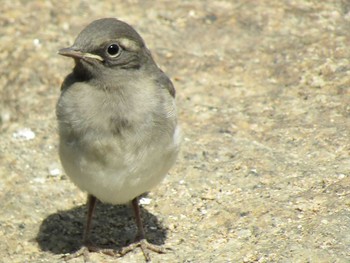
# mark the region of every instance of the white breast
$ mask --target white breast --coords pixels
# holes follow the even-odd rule
[[[141,194],[150,190],[162,180],[175,161],[179,148],[181,139],[180,130],[178,127],[174,131],[173,138],[161,138],[154,143],[143,148],[136,149],[131,146],[124,149],[116,142],[115,143],[109,138],[92,142],[90,147],[81,148],[79,145],[73,142],[60,142],[60,155],[62,164],[66,172],[75,184],[81,189],[95,196],[103,202],[114,204],[120,204],[128,202]],[[95,146],[98,146],[99,152],[94,151]]]

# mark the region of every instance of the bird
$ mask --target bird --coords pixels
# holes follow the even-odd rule
[[[146,239],[139,206],[139,196],[149,191],[161,182],[176,161],[181,143],[181,130],[177,120],[177,112],[175,100],[175,88],[168,76],[158,67],[143,39],[132,26],[116,18],[101,18],[90,23],[79,33],[73,45],[59,50],[57,54],[74,59],[75,64],[71,73],[66,76],[61,86],[61,91],[56,107],[56,114],[58,122],[59,146],[59,156],[66,174],[76,186],[87,193],[87,216],[83,239],[83,245],[81,249],[67,256],[67,259],[83,255],[85,260],[89,253],[96,250],[90,245],[89,236],[93,215],[97,200],[111,205],[132,203],[137,229],[136,241],[112,255],[122,256],[137,247],[141,248],[146,260],[150,260],[149,250],[164,254],[164,248],[150,243]]]

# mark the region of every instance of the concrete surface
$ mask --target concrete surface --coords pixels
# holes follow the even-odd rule
[[[37,1],[3,0],[0,9],[0,200],[0,262],[62,262],[61,255],[79,249],[85,214],[85,196],[66,177],[59,163],[57,152],[57,128],[54,112],[60,84],[73,65],[72,61],[56,55],[57,50],[72,44],[78,32],[92,20],[103,17],[117,17],[133,25],[140,32],[161,68],[169,74],[177,89],[177,101],[184,137],[181,155],[166,180],[147,196],[149,203],[142,206],[150,242],[174,248],[172,252],[163,255],[151,254],[153,262],[350,262],[350,164],[349,160],[350,70],[350,1],[285,0],[157,1]],[[132,241],[136,229],[128,206],[99,205],[94,221],[92,240],[100,246],[121,248]],[[144,262],[140,249],[119,259],[97,254],[90,255],[93,262]],[[81,257],[70,262],[83,262]]]

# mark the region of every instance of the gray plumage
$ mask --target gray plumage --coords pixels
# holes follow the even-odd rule
[[[74,58],[75,66],[72,73],[65,78],[61,88],[61,95],[57,104],[56,111],[59,127],[59,135],[60,139],[59,152],[62,164],[67,174],[78,187],[104,202],[118,204],[129,202],[141,194],[151,189],[161,181],[175,161],[180,146],[180,134],[177,122],[175,100],[175,90],[170,80],[157,66],[139,34],[129,25],[119,20],[112,18],[107,18],[94,21],[80,33],[72,47],[59,50],[59,54]]]

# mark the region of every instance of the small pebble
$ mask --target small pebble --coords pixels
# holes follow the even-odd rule
[[[40,48],[42,46],[40,40],[36,38],[36,39],[33,40],[33,44],[36,48]]]
[[[53,176],[53,177],[57,176],[61,174],[61,171],[58,164],[56,163],[52,163],[54,164],[51,164],[48,168],[49,175]]]
[[[139,204],[144,205],[149,205],[151,203],[151,199],[146,197],[144,197],[139,200]]]
[[[15,139],[24,140],[30,140],[34,139],[36,135],[35,134],[30,128],[24,128],[17,130],[14,134],[13,132],[13,136]]]

